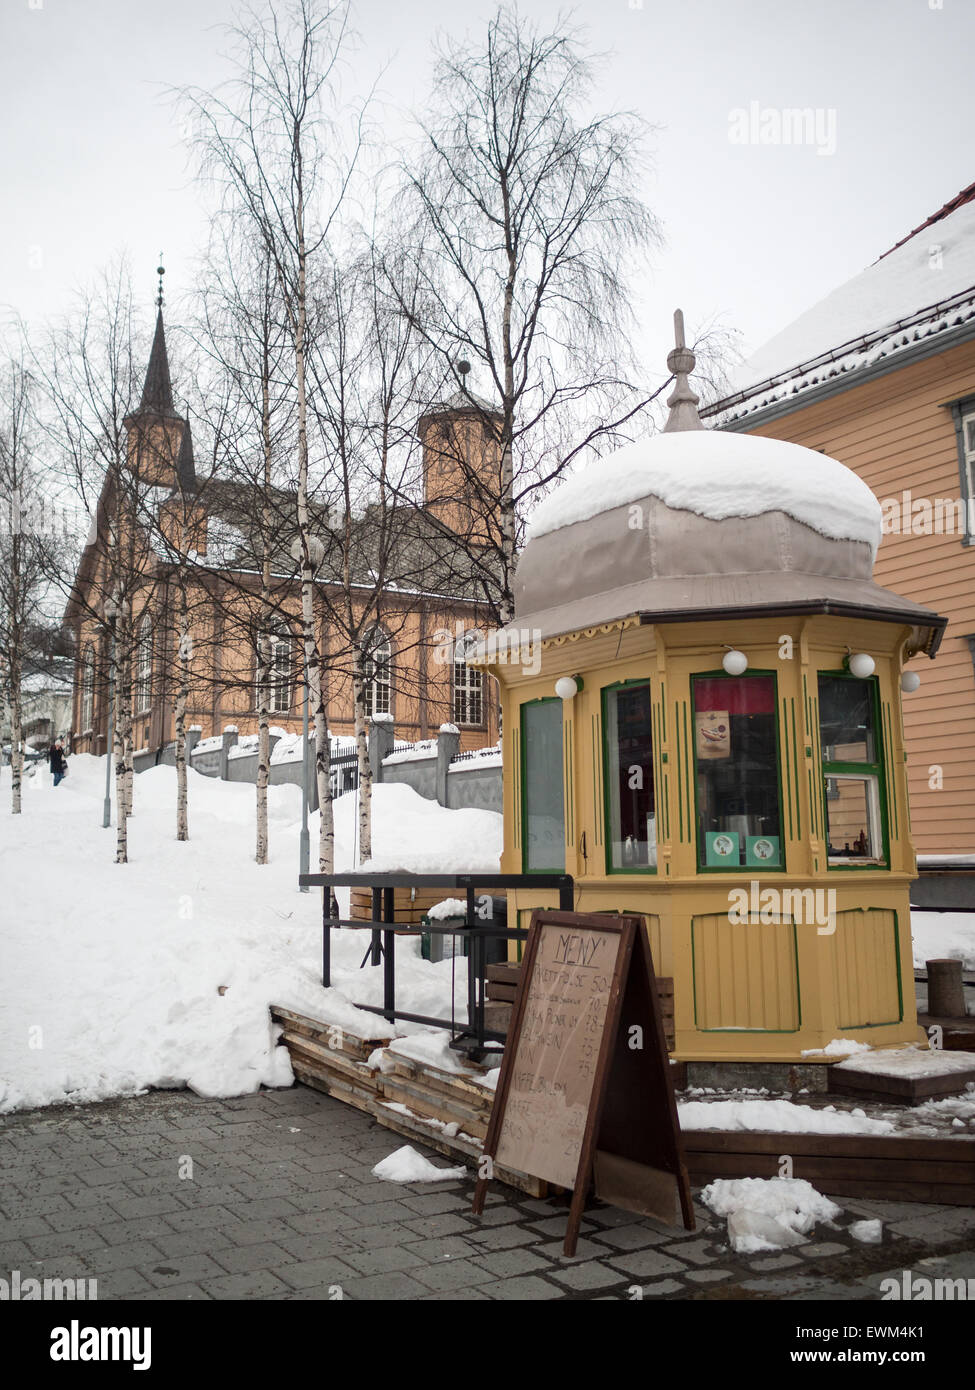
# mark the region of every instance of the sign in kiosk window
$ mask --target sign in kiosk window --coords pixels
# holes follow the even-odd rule
[[[733,677],[695,677],[693,683],[699,863],[705,868],[782,868],[775,679],[770,675]]]

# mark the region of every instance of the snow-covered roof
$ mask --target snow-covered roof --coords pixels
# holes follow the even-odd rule
[[[529,540],[653,495],[671,507],[714,520],[783,512],[829,538],[868,542],[875,555],[881,534],[881,506],[868,486],[851,470],[837,460],[801,446],[779,440],[707,430],[691,430],[657,434],[586,465],[540,503],[529,522]]]
[[[909,349],[969,324],[975,333],[975,188],[974,184],[871,265],[826,296],[758,350],[733,375],[725,397],[703,413],[726,425],[804,392],[871,367]]]

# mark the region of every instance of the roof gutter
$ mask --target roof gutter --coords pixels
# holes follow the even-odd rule
[[[640,625],[651,625],[712,620],[722,615],[737,618],[789,617],[801,614],[827,615],[901,624],[913,627],[928,627],[931,631],[931,638],[923,650],[932,660],[937,653],[948,619],[936,614],[871,608],[870,606],[829,599],[814,599],[778,604],[737,606],[725,610],[716,608],[672,610],[657,612],[640,612],[639,617]]]
[[[901,349],[869,366],[840,374],[827,381],[791,394],[766,406],[716,426],[720,430],[746,433],[758,425],[769,423],[818,402],[837,395],[975,338],[975,318],[967,323],[931,336],[909,347]],[[699,411],[703,418],[710,418],[731,408],[729,402],[736,401],[740,404],[770,388],[771,379],[744,393],[736,393]]]

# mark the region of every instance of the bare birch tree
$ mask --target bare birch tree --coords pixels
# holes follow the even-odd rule
[[[462,370],[459,393],[490,442],[488,465],[459,442],[452,452],[454,487],[471,514],[470,548],[484,593],[502,624],[513,614],[512,578],[523,511],[585,449],[617,438],[640,419],[654,393],[641,389],[629,342],[628,270],[658,240],[655,219],[634,193],[643,161],[644,123],[633,113],[587,116],[596,64],[565,21],[544,33],[510,6],[498,8],[481,39],[460,44],[447,39],[438,53],[428,115],[421,122],[421,149],[402,164],[402,186],[415,211],[411,226],[425,280],[415,324],[441,355],[443,381],[456,384],[458,362],[474,365],[470,387]]]
[[[187,90],[180,95],[196,130],[204,172],[223,187],[227,207],[235,208],[243,226],[260,241],[274,272],[277,295],[284,309],[294,366],[297,445],[295,508],[300,570],[302,643],[316,738],[316,773],[320,810],[319,861],[323,872],[335,865],[323,636],[315,605],[315,576],[321,543],[314,531],[310,481],[308,423],[309,273],[320,254],[328,252],[360,149],[362,128],[356,125],[350,141],[342,139],[339,129],[338,70],[349,41],[348,4],[328,6],[315,0],[292,0],[270,6],[265,15],[247,12],[245,22],[232,31],[238,75],[222,93]]]

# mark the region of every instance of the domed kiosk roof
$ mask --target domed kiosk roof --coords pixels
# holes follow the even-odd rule
[[[824,612],[904,623],[917,628],[917,646],[933,654],[946,622],[938,615],[875,584],[871,574],[881,534],[881,507],[869,487],[838,460],[797,445],[763,437],[705,430],[686,379],[695,359],[684,346],[678,314],[678,347],[667,360],[678,378],[665,431],[579,469],[538,506],[515,575],[515,623],[551,637],[636,615],[652,623],[735,616]]]

